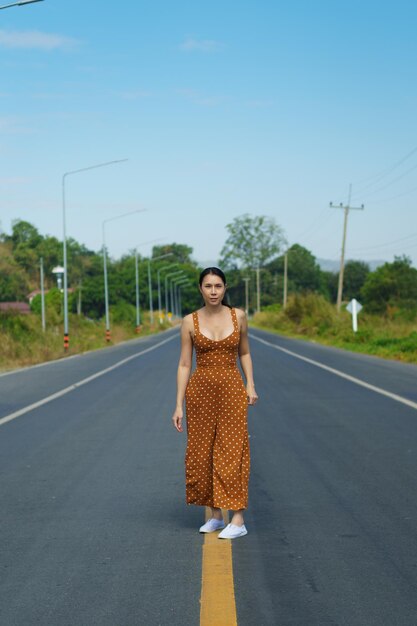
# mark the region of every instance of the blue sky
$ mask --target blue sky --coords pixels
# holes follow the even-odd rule
[[[198,261],[216,261],[227,234],[224,226],[243,213],[273,216],[284,229],[289,243],[302,243],[320,258],[337,259],[340,253],[343,212],[329,208],[329,201],[346,203],[350,181],[353,185],[352,206],[365,206],[365,210],[350,213],[347,257],[392,260],[394,254],[407,253],[417,265],[417,148],[417,39],[415,35],[417,12],[416,2],[358,1],[234,1],[187,2],[129,0],[122,3],[46,0],[37,4],[0,10],[0,217],[2,229],[9,233],[13,218],[28,219],[43,232],[62,237],[61,180],[64,172],[126,157],[129,161],[67,178],[67,233],[96,251],[101,245],[101,221],[143,207],[147,211],[109,223],[106,239],[111,256],[118,257],[142,242],[157,240],[190,244]],[[146,255],[151,249],[147,243],[139,249]]]

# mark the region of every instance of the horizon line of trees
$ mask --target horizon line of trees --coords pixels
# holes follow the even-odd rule
[[[322,270],[312,252],[299,244],[287,245],[283,230],[271,217],[245,214],[234,219],[226,228],[228,235],[222,250],[219,265],[227,275],[229,301],[234,305],[245,307],[245,285],[243,278],[250,278],[250,310],[254,310],[256,277],[254,270],[260,267],[261,287],[261,306],[282,303],[284,266],[284,253],[288,254],[288,294],[312,292],[321,295],[335,304],[337,295],[338,273]],[[39,288],[39,261],[43,258],[46,289],[55,289],[56,281],[51,269],[62,264],[62,244],[56,237],[41,234],[33,224],[23,220],[14,220],[11,234],[0,233],[0,301],[27,301],[29,293]],[[372,271],[366,262],[351,260],[345,264],[343,297],[345,302],[355,297],[361,301],[367,311],[389,315],[398,308],[409,316],[415,316],[417,312],[417,270],[406,255],[384,264]],[[67,241],[68,267],[68,284],[73,290],[70,299],[71,310],[95,319],[101,318],[104,313],[104,288],[102,251],[94,252],[70,237]],[[185,314],[201,306],[202,300],[197,288],[199,272],[203,269],[192,257],[193,249],[185,244],[173,243],[153,246],[151,258],[171,253],[169,258],[151,262],[154,310],[157,306],[157,271],[161,270],[164,309],[164,272],[173,264],[189,278],[191,284],[182,290],[182,307]],[[118,259],[107,258],[110,305],[135,305],[135,251],[132,250]],[[139,255],[139,286],[141,310],[148,310],[149,304],[147,264],[149,257]]]

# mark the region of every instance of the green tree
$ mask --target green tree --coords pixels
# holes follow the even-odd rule
[[[411,259],[405,256],[401,257],[395,257],[394,262],[385,264],[379,267],[373,272],[369,273],[363,286],[361,292],[361,296],[367,309],[372,312],[386,312],[389,307],[398,307],[406,309],[415,309],[417,306],[417,270],[411,266]]]
[[[12,235],[3,237],[5,241],[11,243],[13,256],[18,265],[27,272],[29,281],[33,282],[37,280],[38,270],[38,265],[39,257],[37,252],[37,248],[42,241],[42,237],[35,226],[24,220],[14,220],[12,223]]]
[[[191,257],[193,252],[193,248],[187,245],[183,244],[172,243],[161,245],[153,246],[152,251],[152,257],[156,257],[161,256],[165,254],[171,253],[173,256],[167,257],[167,261],[174,263],[176,262],[185,264],[188,263],[194,263]]]
[[[57,323],[62,318],[63,312],[63,295],[59,289],[55,287],[49,290],[45,295],[45,300],[46,316],[49,323]],[[31,308],[32,312],[41,315],[41,295],[37,294],[33,299],[31,303]]]
[[[370,269],[368,264],[362,261],[349,260],[345,265],[344,274],[343,299],[349,301],[353,298],[358,298],[362,288],[366,281],[367,277],[370,272]]]
[[[63,256],[62,243],[57,238],[46,235],[37,247],[36,252],[37,250],[38,259],[43,258],[45,282],[46,286],[53,287],[57,284],[52,273],[52,269],[58,265],[62,265],[62,254]]]
[[[321,271],[313,254],[306,248],[298,244],[294,244],[287,250],[288,266],[288,292],[320,291],[321,283]],[[267,265],[268,270],[281,276],[284,274],[284,257],[281,256]]]
[[[338,273],[330,271],[321,270],[320,281],[320,293],[324,295],[327,299],[336,304],[337,299],[338,283]]]
[[[30,290],[30,284],[26,272],[21,268],[13,257],[12,252],[12,244],[10,243],[0,243],[0,301],[25,301]]]
[[[236,218],[226,226],[228,236],[221,252],[221,266],[226,268],[235,269],[239,267],[248,268],[264,267],[271,259],[279,253],[285,244],[284,230],[276,223],[274,219],[266,216],[253,216],[245,214]]]
[[[8,240],[12,242],[14,248],[23,244],[30,248],[36,248],[42,240],[42,235],[40,235],[36,227],[26,221],[17,219],[12,222],[12,233],[10,236],[6,236],[6,241]]]
[[[77,290],[81,288],[82,304],[82,312],[89,317],[96,319],[101,317],[104,313],[104,289],[103,266],[103,260],[101,255],[94,253],[87,257],[83,257],[84,265],[84,271],[82,275],[78,274],[74,275],[74,285]],[[112,269],[112,263],[110,258],[107,268]],[[76,300],[78,301],[79,296],[78,291]],[[81,277],[81,287],[80,284],[80,275]]]

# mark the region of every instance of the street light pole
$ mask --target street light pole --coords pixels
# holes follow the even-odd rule
[[[283,308],[285,309],[287,305],[288,291],[288,250],[287,250],[284,255],[284,272],[283,293]]]
[[[174,254],[170,252],[159,256],[148,259],[148,274],[149,294],[150,316],[150,323],[153,324],[153,304],[152,291],[151,268],[151,261],[153,261],[165,258]]]
[[[178,317],[182,319],[182,307],[181,294],[181,290],[182,288],[187,286],[187,285],[191,284],[189,280],[179,283],[177,283],[177,307]]]
[[[176,317],[180,317],[179,295],[179,291],[181,287],[181,286],[185,286],[185,285],[190,283],[189,279],[186,277],[182,278],[180,276],[178,280],[175,279],[175,277],[173,281],[174,285],[174,308]]]
[[[181,319],[182,317],[182,306],[181,291],[182,287],[185,287],[186,285],[191,283],[186,283],[182,285],[179,285],[178,292],[179,290],[179,315]]]
[[[103,254],[104,283],[105,297],[105,319],[106,327],[105,336],[106,342],[109,342],[111,338],[110,327],[109,304],[108,289],[107,262],[107,256],[105,240],[105,224],[108,222],[117,220],[137,213],[143,212],[147,209],[139,209],[129,212],[110,218],[103,220],[102,225]]]
[[[41,257],[40,260],[40,272],[41,294],[41,309],[42,325],[42,329],[44,333],[46,329],[45,308],[45,304],[44,281],[44,270],[43,257]]]
[[[69,335],[68,312],[68,286],[67,257],[66,234],[66,202],[65,183],[68,176],[73,175],[90,170],[103,167],[110,165],[127,161],[129,159],[122,159],[103,163],[67,172],[62,175],[62,203],[63,225],[63,252],[64,274],[64,350],[67,351],[69,347]]]
[[[174,267],[178,267],[178,263],[173,263],[175,264],[171,264],[163,266],[157,270],[158,295],[159,316],[159,320],[162,325],[163,320],[162,309],[162,296],[161,292],[160,275],[161,271],[163,271],[168,268],[172,269]],[[167,313],[167,311],[165,311],[165,316]]]
[[[110,342],[110,329],[109,312],[108,289],[107,266],[107,257],[105,241],[105,223],[103,220],[102,225],[102,237],[103,245],[102,243],[103,257],[104,283],[105,299],[105,336],[106,342]]]
[[[169,304],[168,299],[168,287],[167,280],[169,276],[173,274],[174,273],[168,273],[165,277],[164,281],[165,289],[164,293],[165,295],[165,315],[167,318],[169,308],[168,307]],[[174,264],[170,264],[169,269],[171,269],[179,266],[179,263],[172,263]]]
[[[165,277],[165,294],[166,310],[166,314],[168,314],[169,308],[168,279],[170,279],[175,276],[177,276],[181,274],[185,274],[183,270],[178,270],[178,271],[170,273],[168,273]],[[173,303],[172,300],[172,294],[171,296],[171,308]]]
[[[245,283],[245,310],[247,318],[249,314],[249,288],[248,284],[250,280],[250,278],[248,277],[243,278],[243,279]]]
[[[140,333],[140,304],[139,283],[139,265],[138,252],[138,248],[143,245],[157,242],[163,240],[160,238],[153,240],[142,242],[136,246],[135,251],[135,280],[136,302],[136,333]]]
[[[257,297],[257,301],[256,312],[260,313],[260,301],[261,295],[260,290],[261,292],[260,283],[260,269],[262,269],[258,266],[257,268],[253,270],[256,274],[256,283]]]
[[[135,250],[135,276],[136,298],[136,333],[139,333],[140,327],[140,310],[139,287],[139,273],[138,254],[137,247]]]
[[[171,300],[172,310],[175,317],[178,317],[177,294],[176,292],[177,284],[188,281],[188,277],[186,276],[185,272],[182,272],[183,275],[179,275],[171,279]]]

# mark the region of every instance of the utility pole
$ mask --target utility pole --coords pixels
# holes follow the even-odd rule
[[[283,296],[283,308],[285,309],[287,305],[288,287],[288,250],[287,250],[284,255],[284,275]]]
[[[44,333],[46,329],[45,308],[45,303],[44,280],[44,272],[43,257],[41,257],[40,260],[40,273],[41,295],[41,307],[42,325],[42,329]]]
[[[151,326],[153,323],[153,304],[152,289],[151,272],[151,268],[150,261],[148,258],[148,278],[149,298],[149,303],[150,321]]]
[[[343,205],[343,202],[338,205],[334,205],[331,201],[330,208],[344,209],[344,221],[343,234],[341,254],[341,258],[339,276],[338,286],[337,303],[337,311],[339,312],[341,308],[343,289],[344,267],[345,253],[346,239],[347,229],[348,215],[350,210],[364,210],[364,206],[363,204],[359,207],[352,207],[350,206],[352,190],[352,184],[349,185],[349,192],[347,205]]]
[[[139,272],[138,251],[136,246],[135,251],[135,284],[136,306],[136,330],[135,328],[136,333],[140,333],[140,305],[139,282]]]
[[[259,313],[261,309],[260,304],[260,268],[259,266],[254,270],[256,273],[256,281],[257,297],[257,301],[256,312]]]
[[[249,284],[250,278],[248,277],[243,278],[243,279],[245,282],[245,309],[246,315],[248,318],[249,314]]]
[[[82,280],[80,277],[79,284],[78,296],[77,305],[77,315],[80,316],[82,312]]]

